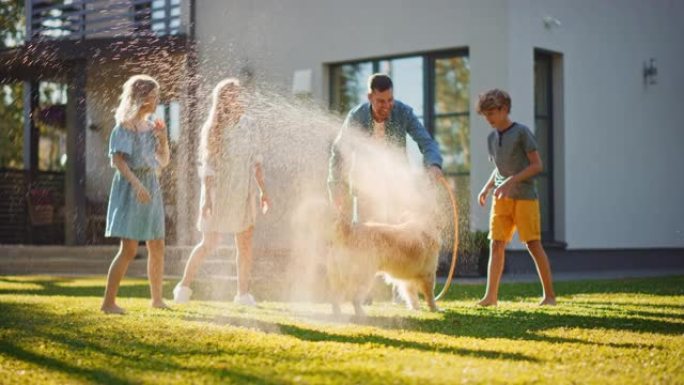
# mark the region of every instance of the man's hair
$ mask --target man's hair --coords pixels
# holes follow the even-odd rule
[[[500,89],[493,89],[480,94],[476,109],[478,114],[482,114],[483,112],[492,110],[497,109],[505,108],[510,114],[511,108],[511,99],[508,93]]]
[[[381,73],[377,73],[370,76],[368,82],[368,92],[371,93],[374,91],[383,92],[394,87],[391,79],[388,75]]]

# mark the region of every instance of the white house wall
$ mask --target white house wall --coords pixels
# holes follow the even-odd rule
[[[676,165],[684,164],[684,153],[680,148],[684,135],[677,118],[684,78],[681,64],[684,59],[684,27],[679,21],[684,14],[684,3],[675,1],[583,1],[514,0],[508,5],[513,16],[511,35],[512,43],[522,51],[515,56],[517,50],[511,50],[512,60],[527,61],[535,47],[563,53],[564,123],[560,133],[564,139],[564,169],[556,170],[556,176],[565,179],[564,239],[571,248],[615,248],[684,247],[684,212],[680,202],[684,181]],[[655,58],[658,71],[657,84],[645,87],[642,76],[643,64],[651,57]],[[561,21],[561,26],[546,29],[541,21],[544,16],[551,16]],[[532,106],[528,104],[524,111],[516,110],[516,114],[525,113],[524,121],[532,122]],[[517,99],[529,104],[532,100],[532,89]],[[524,79],[531,74],[525,70],[519,72]],[[525,84],[518,84],[516,88],[523,89]]]
[[[337,62],[455,48],[468,48],[471,68],[471,101],[482,91],[495,86],[509,90],[513,99],[513,119],[533,126],[533,56],[535,47],[561,53],[563,99],[557,110],[564,118],[556,125],[556,170],[556,229],[559,240],[566,241],[569,248],[609,248],[684,247],[684,210],[679,203],[684,180],[675,165],[684,163],[684,153],[680,149],[684,136],[676,114],[684,82],[682,37],[684,29],[680,21],[684,13],[684,2],[662,0],[645,2],[640,0],[608,1],[515,0],[445,1],[320,1],[306,0],[245,2],[235,1],[197,3],[197,37],[199,41],[200,69],[208,85],[225,76],[235,75],[246,68],[259,80],[269,80],[285,88],[290,87],[295,70],[313,69],[312,94],[326,104],[329,93],[326,64]],[[476,206],[475,195],[492,170],[486,154],[485,138],[491,129],[472,111],[471,116],[472,169],[471,173],[472,225],[484,229],[487,224],[487,211]],[[657,60],[658,84],[645,87],[642,78],[642,63],[653,56]],[[561,26],[546,28],[541,20],[547,15],[559,19]]]

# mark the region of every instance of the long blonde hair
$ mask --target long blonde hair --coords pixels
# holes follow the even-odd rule
[[[116,124],[126,127],[136,116],[144,103],[145,99],[151,92],[158,91],[160,87],[158,82],[150,76],[146,75],[133,75],[123,85],[122,93],[120,97],[120,101],[115,113]]]
[[[219,156],[222,135],[222,119],[224,118],[221,113],[221,100],[225,93],[230,91],[239,92],[240,86],[239,80],[235,78],[227,78],[220,81],[214,88],[212,92],[211,108],[205,121],[201,129],[199,149],[201,165],[206,166],[209,159]]]

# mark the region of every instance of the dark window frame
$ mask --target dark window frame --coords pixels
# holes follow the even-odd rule
[[[542,231],[542,240],[547,242],[551,241],[555,241],[555,206],[554,175],[553,171],[554,167],[554,148],[553,144],[554,140],[554,101],[553,92],[554,70],[553,66],[554,56],[554,52],[541,49],[535,48],[534,53],[534,64],[541,63],[548,66],[546,85],[546,103],[548,107],[548,113],[544,115],[538,114],[537,110],[536,99],[533,108],[535,131],[536,131],[537,120],[545,120],[548,125],[548,130],[546,144],[546,156],[544,170],[539,176],[547,178],[548,186],[548,217],[549,222],[547,231]],[[533,85],[536,91],[536,84]]]
[[[437,59],[457,57],[469,57],[469,48],[465,47],[442,50],[428,51],[422,51],[396,55],[369,57],[355,60],[327,63],[326,65],[328,72],[328,92],[329,100],[328,107],[331,111],[335,111],[338,107],[332,104],[335,99],[335,86],[333,73],[337,67],[345,65],[355,65],[367,63],[371,63],[373,73],[379,72],[380,66],[380,62],[401,59],[420,57],[423,59],[423,122],[425,127],[434,139],[436,118],[443,117],[454,117],[465,116],[470,117],[470,103],[467,111],[436,114],[435,109],[435,92],[436,88],[435,81],[435,63]],[[455,176],[470,176],[470,171],[466,172],[458,172],[448,174]]]

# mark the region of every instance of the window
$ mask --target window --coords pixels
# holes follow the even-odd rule
[[[156,109],[154,118],[160,118],[167,124],[167,132],[169,139],[172,143],[176,143],[180,138],[181,131],[180,124],[180,105],[178,101],[171,101],[165,104],[159,104]]]
[[[50,82],[40,82],[38,87],[39,93],[39,103],[38,110],[32,112],[32,116],[34,123],[38,128],[39,132],[38,145],[38,169],[41,171],[64,171],[66,168],[66,135],[67,126],[66,117],[67,95],[67,85],[65,84]]]
[[[0,30],[0,50],[10,47],[15,47],[24,43],[25,31],[24,1],[0,1],[2,10],[0,12],[0,24],[2,27]]]
[[[23,160],[24,116],[23,83],[18,82],[0,85],[0,169],[21,169],[24,167]]]
[[[367,88],[367,79],[373,72],[373,63],[369,62],[363,62],[365,63],[345,64],[332,67],[331,74],[332,90],[331,105],[332,109],[342,114],[346,114],[352,107],[366,100]]]
[[[335,64],[330,66],[330,106],[332,110],[344,115],[356,105],[367,100],[367,79],[372,73],[383,72],[391,76],[394,84],[394,97],[411,106],[418,117],[438,143],[444,160],[443,169],[447,178],[457,192],[461,218],[469,218],[470,140],[470,78],[470,68],[467,50],[453,50],[406,56]],[[407,140],[407,152],[417,151],[417,146],[411,140]]]

